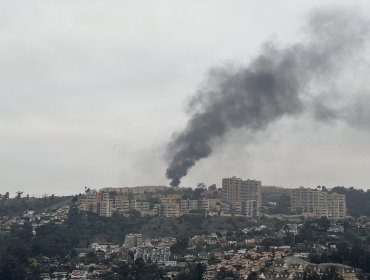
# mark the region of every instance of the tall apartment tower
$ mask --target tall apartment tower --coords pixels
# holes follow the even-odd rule
[[[241,178],[231,177],[233,178],[223,178],[222,181],[222,201],[231,203],[236,202],[241,200],[241,196],[242,180]]]
[[[233,205],[243,201],[256,201],[258,210],[261,206],[261,181],[253,180],[245,180],[245,181],[240,178],[234,177],[226,178],[222,179],[222,200]]]

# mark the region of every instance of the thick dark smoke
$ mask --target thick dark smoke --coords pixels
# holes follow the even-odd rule
[[[167,154],[170,160],[166,175],[171,181],[172,186],[179,186],[180,180],[197,161],[208,156],[212,153],[212,142],[217,139],[222,139],[227,132],[232,129],[244,128],[253,133],[265,129],[283,117],[302,114],[308,106],[317,106],[317,119],[324,121],[333,118],[338,118],[337,112],[332,110],[321,104],[320,97],[312,95],[308,89],[314,85],[320,85],[336,77],[349,60],[363,51],[368,35],[368,23],[357,14],[350,12],[337,10],[335,11],[320,11],[312,14],[306,28],[306,33],[301,42],[282,49],[275,46],[271,43],[266,43],[260,55],[245,68],[225,67],[212,70],[209,76],[207,85],[196,94],[190,103],[191,116],[184,130],[176,134],[167,148]]]

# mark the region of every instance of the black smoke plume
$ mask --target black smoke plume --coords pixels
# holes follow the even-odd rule
[[[171,182],[171,186],[178,186],[181,179],[196,162],[211,155],[212,151],[212,142],[217,139],[222,139],[227,132],[232,129],[244,128],[251,132],[255,132],[264,130],[282,117],[300,115],[310,106],[317,106],[317,118],[324,121],[328,118],[337,118],[337,113],[322,105],[319,97],[313,97],[309,90],[312,85],[320,85],[335,77],[352,57],[362,52],[369,35],[366,21],[356,13],[340,10],[317,11],[310,16],[303,39],[299,42],[285,48],[280,48],[269,42],[264,45],[260,55],[256,58],[246,67],[224,67],[211,70],[205,87],[198,91],[189,104],[191,115],[184,130],[176,134],[167,147],[167,155],[170,161],[166,173]]]

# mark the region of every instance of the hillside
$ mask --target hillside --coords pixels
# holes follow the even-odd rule
[[[28,210],[41,211],[52,208],[59,208],[65,205],[70,205],[72,200],[72,196],[56,196],[52,195],[52,196],[40,198],[30,198],[26,197],[22,198],[12,198],[8,199],[3,197],[0,201],[0,216],[13,216],[18,215]]]

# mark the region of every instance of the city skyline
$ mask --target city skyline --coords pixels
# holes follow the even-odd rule
[[[308,18],[316,11],[347,11],[352,15],[370,15],[370,4],[365,1],[312,1],[305,3],[285,0],[278,3],[243,1],[207,1],[203,2],[181,1],[175,4],[170,1],[123,3],[118,1],[113,3],[77,1],[72,3],[52,1],[48,2],[18,3],[7,1],[0,2],[0,30],[3,36],[0,46],[0,170],[0,193],[22,191],[26,194],[73,194],[82,192],[84,186],[105,187],[148,185],[170,185],[165,173],[169,160],[166,156],[166,148],[175,132],[181,132],[191,115],[187,105],[206,81],[209,70],[219,67],[245,67],[259,54],[265,42],[271,42],[283,48],[304,41],[304,28]],[[201,182],[221,186],[221,179],[231,175],[260,180],[265,184],[292,188],[300,186],[313,187],[319,185],[370,188],[366,169],[369,165],[370,135],[366,122],[369,118],[368,113],[363,113],[362,126],[325,116],[326,122],[319,122],[313,111],[307,110],[301,115],[290,118],[283,116],[275,124],[257,132],[251,140],[248,130],[241,128],[230,130],[222,141],[212,141],[213,153],[208,157],[200,160],[183,179],[180,186],[192,187]],[[368,61],[362,59],[370,52],[367,47],[362,56],[353,57],[337,78],[329,81],[325,88],[313,87],[311,95],[323,92],[325,101],[330,106],[352,103],[354,96],[365,106],[369,105]],[[358,103],[353,110],[360,110]],[[341,93],[331,96],[332,91]]]

